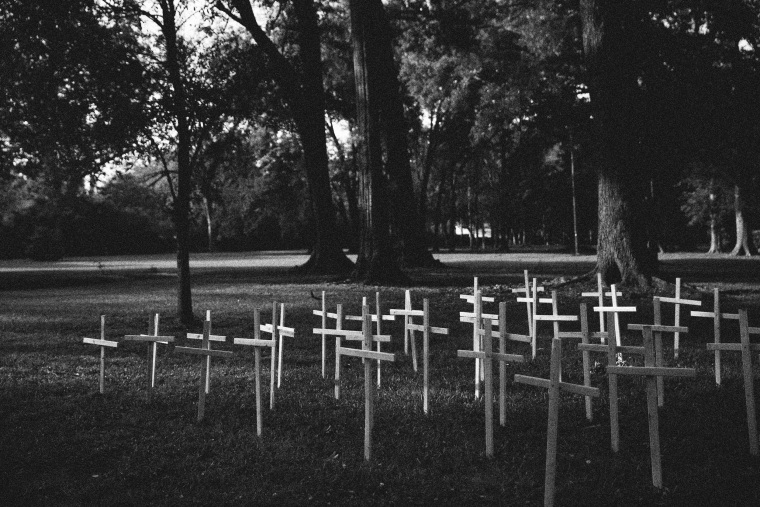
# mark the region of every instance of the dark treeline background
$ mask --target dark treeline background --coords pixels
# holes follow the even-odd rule
[[[40,1],[0,0],[0,101],[0,256],[56,259],[63,256],[166,252],[176,250],[183,206],[187,206],[187,244],[192,251],[312,248],[321,232],[315,218],[314,150],[304,142],[312,90],[308,77],[322,76],[329,187],[334,217],[331,240],[356,253],[361,247],[362,171],[348,2],[307,0],[247,2],[103,0]],[[414,191],[410,197],[394,186],[392,174],[384,191],[391,215],[409,205],[422,217],[426,246],[434,250],[460,248],[500,250],[551,245],[573,249],[574,235],[571,168],[576,191],[578,240],[583,251],[592,252],[597,242],[597,176],[592,155],[594,137],[582,41],[582,22],[578,1],[459,0],[389,1],[384,3],[405,120],[397,125],[406,141]],[[646,183],[645,206],[651,211],[650,236],[659,249],[752,250],[752,226],[758,223],[758,164],[760,160],[760,24],[758,2],[745,0],[638,1],[642,32],[636,35],[638,87],[631,98],[638,112],[628,118],[639,149],[636,176]],[[308,8],[315,12],[321,68],[310,66],[308,28]],[[402,226],[391,218],[391,243],[401,242]],[[380,143],[391,143],[388,131]]]

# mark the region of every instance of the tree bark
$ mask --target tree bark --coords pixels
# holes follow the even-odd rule
[[[379,30],[381,23],[378,17],[381,13],[369,0],[349,0],[354,73],[356,89],[359,173],[360,185],[360,206],[362,214],[362,229],[360,247],[356,265],[355,276],[370,284],[394,283],[405,278],[399,268],[390,245],[389,222],[385,178],[383,173],[381,116],[383,93],[382,76],[382,36]]]
[[[235,16],[230,9],[218,1],[217,6],[244,26],[268,58],[267,66],[271,76],[278,86],[293,116],[303,149],[303,161],[307,178],[315,231],[315,239],[310,258],[300,269],[313,273],[328,274],[346,274],[352,269],[352,263],[343,252],[337,235],[336,216],[330,187],[325,128],[325,100],[323,84],[320,37],[317,16],[313,0],[294,0],[293,4],[298,26],[298,42],[300,61],[302,66],[300,74],[284,56],[259,26],[249,0],[230,0],[240,16]]]
[[[722,249],[722,244],[720,230],[718,210],[714,179],[711,178],[709,190],[709,203],[710,225],[710,240],[711,238],[710,248],[707,254],[714,254],[721,253]]]
[[[580,9],[583,32],[583,45],[597,141],[594,156],[598,175],[599,217],[597,268],[606,282],[642,287],[651,285],[651,278],[657,271],[657,254],[647,247],[646,214],[642,205],[646,190],[641,184],[648,179],[643,177],[638,152],[636,126],[636,98],[639,94],[636,69],[638,58],[638,48],[642,35],[638,2],[615,2],[611,0],[581,0]]]
[[[177,152],[177,192],[174,204],[174,218],[176,237],[178,281],[178,289],[177,310],[182,325],[189,326],[194,323],[189,260],[190,256],[190,196],[192,188],[192,170],[190,161],[191,141],[190,128],[187,113],[186,95],[181,75],[179,54],[177,44],[176,12],[174,0],[159,0],[162,13],[162,22],[161,27],[166,47],[166,64],[172,89],[171,109],[176,122],[178,139]]]
[[[736,243],[730,254],[735,256],[740,255],[743,251],[745,256],[751,256],[753,252],[750,245],[749,240],[748,228],[746,224],[744,214],[745,202],[742,189],[739,184],[735,184],[734,189],[734,205],[735,213],[736,235]]]

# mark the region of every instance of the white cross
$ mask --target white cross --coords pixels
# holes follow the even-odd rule
[[[693,317],[704,317],[713,319],[713,336],[715,344],[721,344],[721,319],[734,320],[739,320],[739,314],[721,313],[719,289],[714,287],[714,303],[713,312],[695,311],[691,311],[690,314]],[[721,385],[721,351],[719,348],[714,351],[715,365],[715,380],[717,386]]]
[[[105,337],[105,315],[101,315],[100,320],[100,329],[101,327],[100,339],[87,338],[83,338],[83,343],[100,346],[100,361],[99,384],[99,393],[104,395],[104,382],[105,360],[105,347],[115,348],[118,346],[118,342],[106,340]]]
[[[148,359],[149,363],[148,386],[148,396],[151,396],[152,390],[155,386],[157,354],[157,345],[160,343],[165,345],[175,340],[174,336],[159,336],[159,313],[153,315],[152,324],[149,319],[148,335],[125,335],[124,340],[129,341],[148,342]],[[151,326],[153,331],[151,335]]]

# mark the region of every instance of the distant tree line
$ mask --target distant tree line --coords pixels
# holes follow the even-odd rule
[[[434,0],[349,1],[149,0],[0,0],[0,87],[3,91],[0,109],[0,256],[54,259],[62,256],[170,251],[177,252],[179,314],[191,321],[190,251],[307,248],[312,254],[303,271],[349,275],[372,284],[404,280],[403,267],[435,266],[431,252],[460,247],[499,250],[552,245],[598,252],[598,269],[607,280],[646,286],[657,273],[658,251],[701,248],[711,252],[754,253],[753,230],[760,218],[758,164],[760,157],[760,7],[754,0],[538,0],[534,2]],[[359,255],[355,264],[347,259],[344,248]]]

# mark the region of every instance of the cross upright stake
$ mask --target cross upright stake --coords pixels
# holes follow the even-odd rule
[[[480,331],[482,330],[481,325],[481,321],[484,317],[482,310],[482,302],[494,302],[494,297],[483,297],[479,290],[478,278],[474,276],[473,295],[465,294],[460,295],[460,298],[473,305],[473,313],[460,313],[460,320],[466,322],[471,322],[467,319],[473,318],[473,350],[478,351],[481,347]],[[475,398],[480,398],[480,387],[481,381],[485,378],[481,369],[482,365],[481,360],[476,359],[475,364]],[[498,316],[489,316],[494,320],[498,319]]]
[[[596,388],[567,383],[560,381],[561,361],[561,342],[559,338],[552,339],[551,354],[550,379],[546,379],[519,375],[515,375],[514,380],[516,382],[543,388],[548,390],[549,405],[548,409],[545,484],[544,506],[551,507],[554,503],[556,475],[557,449],[559,414],[560,391],[564,390],[579,395],[596,397],[600,396],[600,390]]]
[[[410,331],[421,331],[423,334],[423,412],[428,415],[429,399],[429,341],[431,333],[445,335],[449,334],[449,328],[431,327],[429,320],[429,301],[426,297],[423,301],[423,309],[422,311],[423,321],[422,325],[409,324]]]
[[[338,320],[338,314],[327,311],[325,296],[325,292],[322,290],[322,310],[313,310],[313,314],[321,317],[321,329],[327,329],[327,320],[329,319]],[[327,347],[326,340],[329,334],[325,332],[321,333],[322,343],[322,377],[326,379],[326,351]],[[341,329],[342,326],[336,328]]]
[[[376,323],[376,335],[382,335],[382,321],[395,320],[395,315],[391,313],[387,315],[383,315],[381,311],[380,300],[380,293],[376,291],[375,305],[376,309],[376,313],[370,315],[372,321]],[[381,362],[379,360],[377,366],[377,386],[381,387]],[[361,321],[363,320],[363,316],[358,316],[348,315],[344,317],[346,320]],[[413,351],[413,363],[414,371],[417,372],[417,360],[415,351]],[[376,341],[377,352],[381,352],[381,341]],[[362,306],[367,305],[367,299],[365,296],[362,301]]]
[[[372,331],[372,321],[368,306],[365,305],[362,312],[364,317],[361,334],[363,338],[363,348],[359,349],[337,346],[336,362],[343,355],[366,359],[364,363],[365,391],[365,431],[364,454],[365,461],[370,461],[372,453],[372,440],[371,436],[373,427],[375,387],[372,377],[372,360],[385,361],[396,361],[397,357],[394,353],[377,352],[372,350],[372,342],[377,340],[378,336],[373,336]],[[350,339],[354,332],[347,331],[346,337]]]
[[[206,310],[206,319],[209,323],[209,338],[208,349],[211,350],[211,342],[226,342],[226,336],[210,334],[210,330],[211,314],[210,310]],[[210,394],[210,386],[211,356],[207,354],[205,361],[206,361],[205,376],[205,390],[206,394]],[[203,339],[203,334],[197,333],[187,333],[186,336],[188,339],[201,340]]]
[[[758,456],[758,440],[757,421],[754,388],[754,378],[752,370],[752,358],[751,353],[754,351],[760,351],[760,344],[754,344],[750,343],[750,335],[755,335],[760,334],[760,328],[749,328],[747,312],[744,308],[738,311],[741,343],[707,343],[707,350],[741,352],[742,360],[742,369],[744,380],[745,400],[747,419],[748,435],[750,454],[754,456]]]
[[[229,351],[217,350],[210,349],[211,324],[210,319],[204,321],[201,348],[186,347],[175,347],[176,352],[205,356],[205,360],[211,357],[211,356],[223,358],[227,358],[232,357],[233,353]],[[209,371],[210,363],[203,359],[201,362],[201,370],[199,386],[199,395],[197,421],[202,422],[205,412],[205,400],[207,392],[206,388],[209,376]]]
[[[533,334],[533,317],[534,313],[532,299],[530,299],[531,295],[531,289],[528,270],[524,270],[524,288],[514,288],[510,291],[515,294],[524,294],[524,298],[517,299],[520,302],[526,302],[526,308],[528,324],[528,333],[531,337]],[[544,292],[544,287],[537,287],[538,292]]]
[[[662,477],[659,432],[659,419],[657,403],[657,386],[656,381],[657,377],[668,376],[691,377],[696,376],[696,370],[692,368],[674,368],[660,367],[656,365],[655,352],[653,341],[652,326],[646,325],[642,327],[644,347],[644,367],[621,366],[611,365],[607,367],[608,374],[618,375],[640,375],[646,377],[647,406],[650,442],[650,454],[652,470],[652,484],[658,488],[662,488]]]
[[[277,319],[276,308],[278,303],[273,303],[275,308],[273,311],[273,320],[271,324],[266,324],[261,326],[261,331],[272,334],[273,339],[279,340],[277,348],[277,372],[277,388],[281,388],[284,341],[284,337],[295,337],[295,328],[284,327],[285,305],[280,303],[279,324],[277,324]]]
[[[721,319],[732,320],[739,320],[739,314],[721,313],[719,289],[714,287],[714,303],[712,312],[694,311],[689,312],[692,317],[704,317],[713,319],[713,336],[715,345],[721,344]],[[714,349],[715,371],[715,379],[716,385],[721,386],[721,348],[719,347]]]
[[[613,306],[617,306],[617,296],[623,296],[621,292],[614,291],[605,293],[601,273],[597,273],[597,292],[584,292],[580,295],[583,297],[593,297],[598,298],[598,307],[604,307],[604,296],[610,296],[613,301]],[[605,318],[604,313],[599,312],[599,331],[602,345],[606,340]],[[619,320],[616,314],[615,323],[617,336],[621,335],[620,334]]]
[[[100,346],[100,360],[99,383],[99,393],[104,395],[104,389],[105,381],[104,377],[105,365],[105,347],[117,348],[118,342],[106,340],[105,337],[105,315],[100,315],[100,339],[87,338],[83,338],[83,343]]]
[[[681,298],[681,279],[677,277],[676,281],[675,298],[663,297],[656,297],[661,303],[670,303],[675,305],[673,333],[674,337],[674,359],[679,359],[680,337],[680,332],[688,332],[688,328],[682,327],[680,325],[680,305],[701,306],[701,301],[684,299]]]
[[[260,332],[271,334],[271,339],[275,344],[271,351],[270,364],[270,410],[274,409],[275,402],[277,359],[277,338],[280,331],[282,329],[290,330],[292,328],[287,328],[277,325],[278,321],[278,304],[275,300],[272,305],[272,319],[271,324],[262,324],[259,326]]]
[[[493,339],[492,321],[486,318],[484,322],[485,327],[481,333],[483,337],[483,350],[458,350],[457,355],[461,358],[469,358],[483,361],[484,369],[484,381],[485,397],[484,401],[485,409],[485,432],[486,448],[485,453],[487,457],[492,457],[494,452],[493,433],[493,371],[492,364],[494,359],[500,362],[524,362],[524,357],[520,355],[500,353],[493,352],[492,337]]]
[[[262,435],[263,422],[261,398],[260,364],[261,354],[261,348],[265,347],[269,347],[273,355],[276,348],[276,343],[274,339],[266,340],[261,339],[260,335],[261,331],[260,316],[260,309],[254,308],[254,339],[242,338],[233,338],[234,345],[245,345],[254,347],[254,364],[255,386],[257,437]]]
[[[159,336],[159,314],[155,313],[152,319],[149,319],[148,335],[125,335],[124,340],[129,341],[147,342],[147,347],[148,353],[147,357],[148,361],[148,398],[151,399],[152,395],[152,391],[155,387],[157,355],[157,345],[160,343],[166,345],[175,340],[175,336]]]
[[[526,286],[526,293],[525,297],[518,297],[516,302],[525,302],[528,307],[530,308],[531,314],[529,318],[529,328],[531,339],[531,349],[532,359],[535,359],[537,354],[537,336],[536,323],[537,307],[540,301],[538,293],[543,291],[544,287],[538,287],[536,278],[533,278],[532,291],[531,293]],[[522,292],[522,289],[514,289],[513,292]]]

